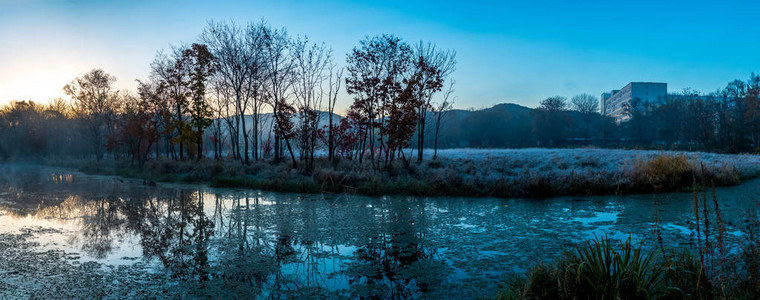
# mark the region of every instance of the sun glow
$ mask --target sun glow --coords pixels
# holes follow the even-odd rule
[[[64,97],[62,87],[76,77],[78,72],[74,71],[60,70],[50,69],[52,70],[30,70],[12,77],[0,79],[0,103],[6,103],[13,100],[30,100],[41,103],[47,103],[57,97]]]

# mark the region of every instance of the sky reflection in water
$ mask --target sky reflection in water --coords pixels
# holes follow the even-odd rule
[[[65,250],[73,262],[95,261],[113,265],[131,264],[139,261],[153,265],[156,272],[170,272],[177,281],[216,280],[231,284],[241,292],[264,296],[316,294],[354,296],[425,297],[456,295],[465,297],[490,296],[509,271],[522,271],[539,262],[551,259],[580,241],[606,234],[617,239],[631,238],[646,244],[653,236],[653,198],[657,196],[664,239],[673,246],[688,244],[691,231],[691,194],[642,195],[623,197],[562,198],[542,200],[449,198],[369,197],[346,195],[297,195],[244,190],[215,189],[188,185],[143,186],[140,181],[87,175],[63,169],[40,167],[0,166],[0,232],[28,231],[33,233],[41,251],[52,249]],[[756,195],[758,180],[741,186],[717,190],[730,232],[740,214],[740,204]]]

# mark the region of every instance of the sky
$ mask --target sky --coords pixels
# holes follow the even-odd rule
[[[333,48],[336,62],[344,66],[347,53],[367,36],[391,33],[409,42],[428,41],[457,53],[457,68],[451,79],[455,81],[455,108],[487,108],[495,104],[509,102],[535,108],[542,99],[555,95],[570,97],[583,93],[595,95],[622,87],[632,81],[667,82],[670,93],[689,88],[702,92],[712,92],[734,79],[747,79],[752,72],[760,72],[760,2],[750,1],[449,1],[280,1],[70,1],[0,0],[0,105],[12,100],[32,100],[45,103],[57,97],[64,97],[62,86],[93,68],[101,68],[118,78],[113,87],[120,90],[135,90],[136,80],[149,77],[151,62],[159,50],[195,42],[209,21],[244,23],[266,20],[275,27],[286,27],[291,35],[306,35],[311,41],[324,42]],[[345,93],[339,101],[339,109],[349,107],[351,100]]]

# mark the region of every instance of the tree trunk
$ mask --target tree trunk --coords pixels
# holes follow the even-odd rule
[[[425,117],[426,111],[422,108],[420,108],[420,112],[418,118],[419,118],[418,135],[418,162],[421,162],[423,158],[424,139],[425,129]]]
[[[240,98],[238,95],[237,103],[238,101],[238,106],[240,111],[242,127],[244,149],[243,154],[243,160],[245,165],[248,165],[249,163],[248,148],[249,150],[248,141],[248,135],[246,127],[245,116],[245,107],[241,105],[240,104]]]
[[[436,124],[436,128],[434,138],[434,151],[433,160],[437,159],[437,150],[439,130],[440,125],[440,121],[438,119],[438,121]]]
[[[239,142],[240,136],[240,115],[239,110],[235,117],[235,138],[234,136],[235,151],[234,155],[235,159],[239,159],[243,165],[244,163],[240,154],[240,146]]]
[[[259,158],[259,122],[258,108],[258,104],[255,99],[254,101],[253,122],[252,127],[253,125],[253,133],[252,144],[253,160],[258,160]]]
[[[334,157],[333,136],[333,116],[332,107],[329,111],[328,138],[328,159],[329,161],[334,163]]]
[[[293,168],[297,168],[297,162],[295,158],[294,153],[288,138],[283,139],[285,140],[286,145],[291,157],[292,161]]]
[[[218,142],[219,144],[218,138],[216,138],[214,140],[214,156],[215,160],[219,160],[219,147]],[[216,136],[218,137],[218,135]]]
[[[203,138],[202,133],[198,141],[198,148],[197,159],[195,160],[199,160],[201,159],[203,155],[202,156],[203,144]]]
[[[281,158],[280,155],[281,142],[280,139],[279,134],[277,131],[282,129],[278,129],[279,127],[279,123],[277,113],[278,113],[278,109],[277,100],[274,101],[273,109],[273,113],[272,115],[274,119],[273,121],[273,125],[275,130],[274,139],[274,162],[279,163]]]

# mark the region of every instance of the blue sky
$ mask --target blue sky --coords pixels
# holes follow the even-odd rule
[[[337,62],[343,65],[346,53],[367,35],[392,33],[410,42],[426,40],[457,51],[455,106],[459,108],[481,108],[504,102],[513,102],[534,108],[540,100],[553,95],[570,96],[581,93],[599,94],[604,91],[620,88],[630,81],[651,81],[668,82],[670,92],[688,87],[708,93],[737,78],[746,79],[750,73],[760,71],[760,4],[750,1],[493,1],[428,1],[46,1],[0,0],[0,104],[15,99],[28,99],[43,102],[62,95],[61,86],[92,68],[102,68],[117,77],[116,89],[135,89],[135,80],[148,77],[150,63],[158,50],[196,41],[208,20],[243,23],[265,19],[275,27],[287,27],[292,35],[306,35],[313,41],[323,41],[333,47]],[[351,101],[345,95],[342,104],[346,108]]]

